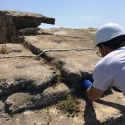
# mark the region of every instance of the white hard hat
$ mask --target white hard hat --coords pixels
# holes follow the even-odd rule
[[[99,43],[106,42],[116,37],[123,35],[125,35],[125,31],[120,25],[113,23],[109,23],[104,25],[99,29],[97,31],[95,37],[94,46],[97,46]]]

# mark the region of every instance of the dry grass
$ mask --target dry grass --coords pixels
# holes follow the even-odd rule
[[[79,107],[79,103],[76,98],[69,95],[66,100],[60,101],[57,105],[57,109],[58,109],[62,111],[66,114],[67,114],[68,117],[71,117],[78,116],[78,115],[80,111]]]
[[[7,49],[6,44],[5,44],[1,46],[0,50],[0,54],[8,54],[9,52]]]

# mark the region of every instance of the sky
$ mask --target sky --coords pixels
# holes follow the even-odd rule
[[[47,28],[55,28],[59,27],[74,28],[87,28],[91,27],[94,28],[98,28],[106,23],[110,22],[114,22],[119,24],[125,28],[125,0],[0,0],[0,10],[13,10],[27,12],[31,12],[41,14],[46,16],[55,18],[55,25],[45,24],[42,23],[40,27]]]

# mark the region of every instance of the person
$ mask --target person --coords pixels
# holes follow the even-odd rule
[[[124,94],[125,94],[125,31],[119,24],[113,23],[109,23],[102,26],[102,27],[98,29],[95,35],[95,46],[99,49],[98,54],[100,53],[103,58],[96,64],[93,74],[93,83],[88,79],[89,80],[84,80],[82,83],[82,89],[83,87],[86,91],[87,95],[90,100],[95,101],[99,99],[101,97],[105,90],[106,90],[110,87],[113,86],[119,90]]]

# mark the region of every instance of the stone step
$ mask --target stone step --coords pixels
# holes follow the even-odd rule
[[[81,83],[83,79],[89,76],[90,78],[92,73],[92,72],[96,63],[98,59],[94,51],[90,50],[86,51],[56,51],[58,52],[48,51],[46,53],[46,50],[54,49],[61,49],[76,48],[81,48],[81,45],[77,45],[76,42],[78,41],[67,41],[63,38],[59,36],[56,36],[56,39],[54,35],[46,36],[47,37],[42,36],[38,35],[40,36],[25,36],[25,41],[24,43],[28,46],[31,51],[37,55],[42,52],[44,53],[41,56],[47,60],[50,63],[56,66],[61,72],[61,74],[64,80],[69,83],[72,84],[76,84]],[[54,41],[59,40],[56,42]],[[40,38],[41,36],[41,40]],[[51,42],[50,40],[51,38]],[[85,48],[84,46],[83,48]],[[55,48],[54,47],[55,45]]]
[[[25,43],[30,46],[32,46],[32,48],[28,47],[36,54],[40,54],[38,53],[43,52],[45,53],[41,56],[45,59],[51,64],[57,67],[60,71],[65,83],[70,83],[70,85],[78,85],[79,87],[80,82],[85,78],[89,77],[90,79],[93,70],[94,70],[95,65],[98,61],[101,58],[97,57],[97,56],[95,51],[73,51],[57,52],[47,51],[45,50],[56,49],[67,49],[78,48],[76,49],[82,48],[91,47],[90,42],[91,44],[91,38],[90,41],[89,39],[89,32],[84,35],[88,35],[86,39],[77,39],[73,39],[73,37],[77,37],[75,35],[72,37],[63,37],[65,36],[58,34],[60,35],[47,35],[29,36],[25,36]],[[80,98],[76,93],[75,97],[81,102],[81,112],[84,113],[80,115],[82,118],[83,122],[80,123],[77,121],[78,122],[73,124],[78,124],[76,123],[82,124],[94,125],[103,124],[109,124],[118,123],[117,120],[123,118],[122,124],[124,120],[124,109],[125,111],[124,102],[125,102],[124,97],[121,93],[114,92],[110,91],[112,92],[106,95],[99,101],[91,103],[83,97],[86,96],[81,92],[79,95],[81,94]],[[63,116],[64,115],[58,116],[60,117],[54,116],[56,117],[54,122],[51,123],[55,124],[61,124],[61,120]],[[87,42],[87,38],[89,40],[89,41]]]
[[[11,114],[19,113],[24,111],[26,110],[30,110],[42,108],[48,107],[52,105],[53,104],[55,104],[59,102],[57,101],[63,100],[67,98],[68,94],[70,94],[71,90],[63,83],[59,83],[54,86],[55,87],[50,87],[43,91],[42,93],[34,95],[34,94],[18,92],[19,93],[15,93],[11,95],[6,99],[5,104],[5,112]]]
[[[41,91],[55,83],[60,80],[60,72],[47,64],[41,59],[42,60],[37,60],[35,59],[33,54],[28,50],[25,49],[22,45],[16,44],[6,44],[7,54],[0,54],[0,95],[5,95],[11,93],[13,93],[19,91],[24,91],[33,90],[37,91],[37,90]],[[21,51],[19,51],[17,53],[17,49]],[[14,50],[16,47],[16,51]],[[2,46],[1,44],[0,46]]]

